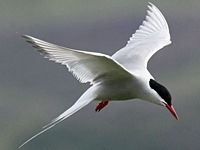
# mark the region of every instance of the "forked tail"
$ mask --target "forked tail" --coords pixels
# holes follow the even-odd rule
[[[59,123],[65,119],[69,117],[76,112],[88,104],[93,100],[94,100],[94,95],[92,94],[95,94],[91,91],[92,87],[90,88],[78,99],[76,103],[73,104],[75,105],[73,105],[67,110],[60,115],[49,123],[49,124],[43,127],[43,130],[29,139],[21,145],[18,147],[20,148],[32,140],[36,137],[48,130],[55,126],[55,125]]]

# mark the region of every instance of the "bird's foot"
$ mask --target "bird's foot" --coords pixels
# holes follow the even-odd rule
[[[96,107],[95,111],[98,112],[102,109],[107,105],[108,105],[109,101],[102,101],[102,103],[101,101],[97,107]]]

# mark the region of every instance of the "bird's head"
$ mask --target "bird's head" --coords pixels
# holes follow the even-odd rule
[[[159,96],[161,97],[162,101],[161,100],[162,105],[164,105],[173,115],[177,120],[179,120],[177,115],[172,105],[171,98],[171,96],[168,90],[162,85],[156,82],[155,80],[151,79],[150,78],[149,84],[152,89],[156,91]]]

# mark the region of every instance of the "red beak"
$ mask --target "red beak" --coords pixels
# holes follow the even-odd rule
[[[171,106],[170,106],[167,104],[164,105],[167,107],[167,108],[173,115],[178,121],[179,119],[177,115],[176,112],[171,104]]]

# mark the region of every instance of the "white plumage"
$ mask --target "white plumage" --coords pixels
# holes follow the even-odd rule
[[[146,19],[139,28],[132,36],[125,47],[116,52],[112,57],[104,54],[92,52],[88,52],[66,48],[43,41],[27,35],[23,35],[24,38],[28,39],[28,42],[38,49],[39,52],[49,59],[67,66],[67,67],[80,82],[84,83],[88,82],[93,85],[77,100],[75,104],[56,118],[39,133],[34,136],[21,145],[21,147],[34,138],[70,116],[94,100],[103,101],[97,106],[96,111],[99,111],[108,104],[108,101],[121,100],[128,100],[137,98],[151,102],[162,106],[166,106],[175,117],[178,120],[176,113],[171,104],[171,96],[166,88],[160,84],[156,82],[147,69],[147,64],[152,55],[165,46],[171,43],[168,25],[164,17],[157,7],[150,3],[149,4]]]
[[[167,23],[164,17],[157,7],[150,3],[150,6],[148,6],[149,10],[147,11],[147,15],[145,20],[139,28],[132,36],[125,47],[116,52],[112,57],[127,69],[134,72],[135,68],[139,67],[140,68],[147,68],[147,64],[152,55],[165,46],[171,43],[170,39],[169,28]]]
[[[75,50],[63,47],[56,45],[37,39],[30,36],[24,35],[24,37],[31,41],[28,41],[33,44],[38,50],[41,54],[45,55],[45,57],[58,63],[60,63],[67,66],[70,72],[72,72],[75,77],[81,82],[84,83],[89,82],[92,84],[98,80],[98,82],[105,80],[107,80],[105,78],[114,78],[130,76],[128,70],[127,70],[121,65],[109,56],[104,54],[99,53],[82,51],[78,50]]]

